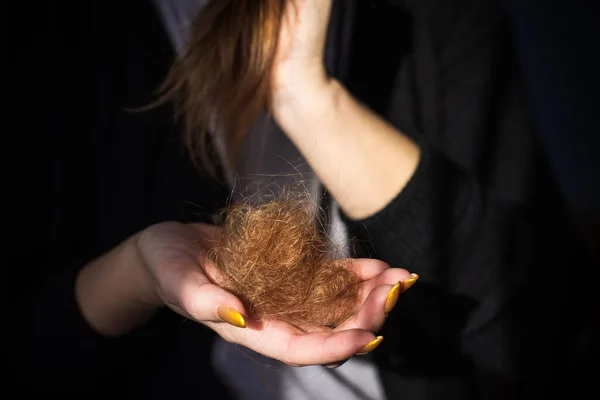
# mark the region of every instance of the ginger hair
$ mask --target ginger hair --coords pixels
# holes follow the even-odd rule
[[[259,205],[241,203],[232,205],[225,210],[224,235],[208,253],[208,257],[216,267],[220,285],[241,299],[254,319],[275,320],[286,322],[306,331],[334,328],[355,313],[358,305],[359,281],[351,260],[334,258],[329,250],[329,242],[316,217],[318,211],[306,193],[295,193],[288,191]]]
[[[209,170],[214,171],[207,149],[207,133],[209,128],[217,127],[224,140],[230,166],[235,166],[239,158],[243,139],[263,109],[268,111],[271,100],[272,72],[277,53],[281,28],[287,6],[294,4],[294,0],[210,0],[194,21],[185,54],[175,61],[159,91],[160,95],[157,104],[173,102],[184,119],[184,136],[187,149],[195,162],[199,159]]]

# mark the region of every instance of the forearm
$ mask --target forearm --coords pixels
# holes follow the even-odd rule
[[[91,262],[82,269],[76,280],[76,299],[82,315],[91,327],[97,332],[106,336],[118,336],[128,333],[148,321],[159,308],[144,298],[144,293],[149,293],[149,283],[138,256],[135,235],[121,244],[103,256]]]
[[[277,102],[274,111],[275,117],[279,124],[299,149],[346,214],[353,219],[362,219],[370,216],[381,210],[402,191],[412,176],[420,160],[420,149],[412,140],[361,104],[342,86],[333,79],[323,84],[319,90],[307,89],[302,93],[291,94],[289,99]]]

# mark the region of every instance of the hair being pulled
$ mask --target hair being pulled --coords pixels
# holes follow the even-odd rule
[[[234,166],[239,157],[242,140],[262,110],[269,107],[272,71],[278,47],[280,33],[286,9],[295,0],[210,0],[194,21],[189,41],[184,55],[176,60],[160,90],[161,95],[157,103],[175,102],[178,114],[184,116],[186,145],[195,162],[199,159],[209,168],[206,136],[209,128],[217,127],[225,142],[229,163]]]

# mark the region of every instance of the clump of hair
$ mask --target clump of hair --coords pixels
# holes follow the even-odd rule
[[[229,163],[234,166],[238,159],[243,139],[261,111],[270,107],[272,72],[277,53],[281,28],[288,3],[293,5],[293,0],[211,0],[205,6],[194,21],[185,54],[176,60],[160,90],[161,96],[156,103],[174,102],[178,108],[178,112],[184,116],[186,145],[194,160],[202,160],[207,168],[212,166],[206,163],[210,158],[206,151],[206,135],[209,128],[217,127],[228,152]]]
[[[209,258],[217,267],[220,285],[240,298],[254,318],[261,320],[276,320],[286,322],[307,331],[331,328],[335,327],[355,313],[358,305],[359,280],[349,260],[334,259],[328,249],[328,242],[316,216],[317,210],[306,194],[287,192],[258,206],[247,203],[234,204],[225,211],[224,235],[208,254]]]

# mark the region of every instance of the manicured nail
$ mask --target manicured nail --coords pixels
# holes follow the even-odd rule
[[[383,336],[378,336],[377,338],[361,348],[356,354],[357,355],[362,355],[367,354],[371,352],[377,348],[381,343],[383,340]]]
[[[412,287],[419,278],[419,275],[414,273],[412,273],[411,276],[412,277],[401,282],[402,284],[402,289],[400,292],[402,293],[406,291]]]
[[[387,296],[384,309],[386,315],[390,313],[395,306],[398,300],[401,290],[402,282],[398,282],[390,291]]]
[[[230,307],[222,306],[218,308],[218,316],[224,321],[236,327],[242,328],[246,328],[246,322],[243,316],[236,310]]]

